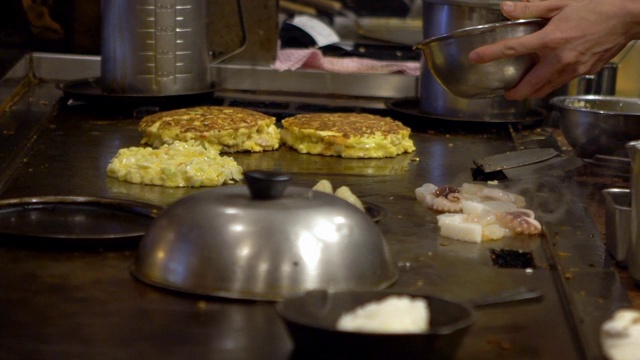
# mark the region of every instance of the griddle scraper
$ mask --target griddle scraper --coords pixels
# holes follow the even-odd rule
[[[539,149],[531,149],[519,150],[485,157],[476,159],[473,160],[474,164],[485,172],[491,172],[513,168],[536,163],[547,160],[556,156],[558,152],[551,148],[541,148]]]

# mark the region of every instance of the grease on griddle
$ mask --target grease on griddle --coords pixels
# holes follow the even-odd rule
[[[490,249],[490,255],[493,265],[500,268],[521,268],[519,269],[535,268],[535,264],[533,256],[531,252],[527,251],[508,249]]]

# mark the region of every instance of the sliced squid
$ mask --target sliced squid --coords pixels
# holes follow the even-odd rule
[[[451,186],[443,186],[439,187],[429,182],[414,190],[416,198],[422,205],[441,213],[437,217],[441,235],[453,239],[470,242],[479,242],[489,240],[495,240],[520,234],[533,235],[541,233],[543,227],[535,218],[533,211],[525,208],[526,202],[522,196],[497,188],[492,188],[478,184],[465,183],[459,188]]]

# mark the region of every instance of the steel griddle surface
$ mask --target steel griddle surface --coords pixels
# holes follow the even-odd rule
[[[311,186],[324,177],[336,185],[347,185],[362,199],[385,208],[386,216],[377,224],[387,238],[401,274],[391,290],[428,293],[458,301],[468,301],[520,286],[536,288],[545,295],[541,302],[486,307],[479,310],[477,322],[471,327],[456,358],[462,359],[572,359],[600,357],[595,326],[614,307],[624,304],[616,277],[600,248],[585,249],[585,255],[569,262],[578,271],[569,285],[555,252],[574,250],[573,241],[581,241],[584,248],[593,244],[593,226],[578,203],[579,190],[570,179],[558,178],[529,179],[500,185],[525,195],[546,228],[546,235],[511,238],[474,245],[439,237],[435,215],[415,201],[414,189],[426,182],[456,185],[471,181],[472,158],[514,150],[508,128],[488,127],[483,131],[417,131],[412,135],[418,151],[389,159],[343,159],[300,154],[286,148],[266,153],[232,155],[243,168],[275,170],[292,173],[296,186]],[[135,251],[73,252],[25,248],[13,245],[0,247],[0,333],[0,357],[26,358],[159,359],[191,358],[202,359],[295,359],[292,343],[272,304],[188,296],[158,289],[136,281],[129,273]],[[138,121],[129,114],[119,115],[81,105],[60,105],[5,183],[0,198],[46,195],[66,195],[111,197],[165,205],[200,189],[174,189],[125,183],[105,176],[106,165],[120,148],[139,145]],[[512,249],[530,252],[535,262],[535,269],[498,268],[491,262],[492,249]],[[575,303],[579,290],[593,297],[593,301]]]

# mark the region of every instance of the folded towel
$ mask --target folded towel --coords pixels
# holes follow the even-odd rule
[[[370,59],[358,57],[332,57],[324,56],[320,50],[316,49],[280,49],[278,53],[276,61],[271,68],[281,71],[288,70],[294,70],[302,68],[307,69],[317,69],[329,72],[348,74],[351,73],[374,73],[378,74],[393,73],[401,73],[409,75],[419,75],[420,71],[420,61],[387,61]]]

